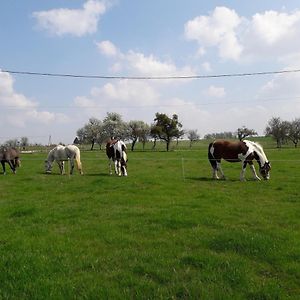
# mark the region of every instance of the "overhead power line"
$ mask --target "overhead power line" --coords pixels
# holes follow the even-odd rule
[[[204,75],[177,75],[171,76],[173,75],[167,76],[119,76],[97,75],[89,75],[54,73],[33,72],[25,71],[6,70],[2,70],[2,72],[6,72],[12,74],[21,75],[36,76],[59,77],[77,78],[94,79],[108,79],[112,80],[115,79],[120,80],[124,79],[133,80],[158,80],[191,79],[207,79],[211,78],[234,77],[258,76],[267,75],[271,75],[292,73],[296,73],[300,72],[300,69],[292,69],[294,70],[270,71],[255,72],[243,73],[230,73],[226,74]]]

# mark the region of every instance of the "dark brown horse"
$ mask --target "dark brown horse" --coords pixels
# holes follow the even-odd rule
[[[270,178],[269,172],[271,168],[270,162],[268,160],[264,152],[262,147],[257,143],[252,142],[247,140],[241,141],[235,141],[217,140],[209,144],[208,151],[208,157],[213,170],[213,179],[219,179],[218,174],[218,170],[221,174],[223,180],[225,177],[223,171],[221,167],[221,159],[231,162],[242,162],[242,170],[240,176],[240,180],[243,181],[245,180],[245,172],[247,164],[249,164],[255,180],[261,180],[256,173],[253,161],[255,159],[259,166],[259,170],[262,177],[266,180]]]
[[[126,144],[122,141],[120,140],[112,139],[107,142],[106,147],[106,153],[109,160],[109,170],[110,174],[112,174],[112,170],[111,163],[114,162],[115,168],[115,173],[120,176],[127,176],[127,160],[128,162],[127,155],[127,149]]]
[[[14,174],[16,173],[16,168],[20,166],[21,162],[20,161],[20,154],[18,150],[14,148],[13,148],[4,147],[0,149],[0,159],[2,166],[3,170],[3,174],[6,174],[5,163],[8,163],[11,169]]]

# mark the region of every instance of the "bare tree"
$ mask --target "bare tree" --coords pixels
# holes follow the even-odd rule
[[[190,141],[190,149],[192,146],[192,144],[200,139],[200,136],[197,132],[197,130],[190,130],[187,132],[188,134],[187,136]]]
[[[241,141],[245,138],[249,136],[253,136],[258,134],[257,133],[256,131],[252,129],[248,129],[247,127],[243,126],[242,128],[238,128],[237,131],[237,135],[239,140]]]
[[[270,119],[267,126],[265,130],[265,132],[267,136],[271,136],[276,140],[277,146],[279,149],[286,140],[288,135],[289,123],[286,121],[282,121],[280,117],[274,117]]]
[[[287,135],[290,140],[294,143],[295,148],[296,148],[300,139],[300,118],[298,118],[289,123],[288,128],[287,132],[288,131]]]
[[[28,137],[22,137],[21,136],[20,145],[24,151],[26,148],[26,146],[27,148],[29,144],[29,140]]]

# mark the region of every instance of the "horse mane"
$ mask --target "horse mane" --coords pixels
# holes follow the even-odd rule
[[[262,160],[263,163],[267,162],[268,160],[266,156],[262,146],[257,142],[255,142],[247,140],[247,142],[248,142],[254,147],[256,151],[258,156],[259,156],[260,160]]]

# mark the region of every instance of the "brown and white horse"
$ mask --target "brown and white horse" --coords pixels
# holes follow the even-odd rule
[[[5,163],[8,163],[11,169],[14,174],[16,173],[16,168],[20,166],[21,165],[20,158],[20,154],[18,150],[14,148],[7,148],[5,147],[0,149],[0,159],[3,170],[3,174],[5,175],[6,174]]]
[[[112,173],[112,169],[111,164],[113,160],[115,168],[115,173],[120,176],[127,176],[127,160],[128,162],[127,155],[127,149],[126,145],[123,141],[114,139],[112,139],[107,142],[106,147],[106,153],[109,160],[109,171],[111,175]]]
[[[257,143],[247,140],[241,141],[237,141],[217,140],[209,144],[208,151],[208,157],[213,170],[213,179],[219,179],[218,174],[218,170],[221,174],[222,179],[226,179],[225,178],[223,171],[221,167],[221,159],[231,162],[242,162],[242,170],[240,176],[240,180],[243,181],[245,180],[245,172],[247,164],[249,164],[253,174],[254,180],[260,180],[260,177],[256,173],[253,161],[255,159],[259,166],[259,171],[262,177],[267,181],[270,177],[270,173],[271,166],[263,150],[262,146]]]

